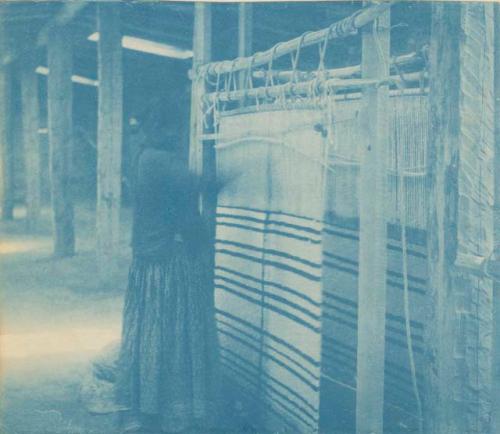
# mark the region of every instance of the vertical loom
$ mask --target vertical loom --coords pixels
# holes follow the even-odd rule
[[[430,351],[437,346],[432,337],[439,333],[439,324],[427,320],[436,298],[445,288],[436,286],[433,244],[443,226],[428,227],[427,208],[438,205],[434,190],[429,198],[429,181],[442,192],[451,187],[442,179],[429,178],[428,162],[435,152],[429,140],[433,133],[428,98],[427,55],[412,53],[392,58],[389,49],[389,3],[379,3],[365,8],[323,30],[311,32],[248,57],[195,67],[193,105],[198,116],[192,138],[192,155],[200,152],[202,140],[216,140],[217,173],[238,177],[219,194],[217,214],[215,276],[217,317],[222,356],[236,401],[243,401],[259,428],[300,432],[332,431],[365,433],[389,431],[424,432],[423,420],[428,418],[431,433],[452,415],[436,416],[446,404],[430,406],[447,376],[424,388],[425,377],[434,362]],[[328,69],[324,61],[330,39],[353,37],[364,26],[362,65]],[[474,344],[472,335],[443,315],[449,335],[459,347]],[[318,67],[301,70],[301,53],[318,48]],[[485,398],[481,389],[475,396],[462,381],[455,388],[481,402],[469,414],[478,414]],[[464,30],[482,13],[479,6],[471,6],[464,15]],[[290,71],[275,71],[275,60],[290,54]],[[439,362],[447,362],[458,353],[439,351]],[[485,426],[469,417],[462,426]],[[464,139],[461,145],[465,154],[474,147]],[[481,171],[479,183],[489,183],[489,174]],[[488,318],[477,330],[482,334],[490,326]],[[487,348],[481,355],[481,364],[490,357]],[[468,378],[473,378],[474,366],[467,365]],[[476,99],[463,100],[475,108]],[[446,249],[456,241],[446,238]],[[489,135],[477,138],[486,144]]]
[[[322,289],[312,282],[328,283],[314,271],[324,252],[321,239],[316,239],[317,225],[323,220],[325,199],[318,198],[315,206],[310,202],[312,193],[323,195],[329,189],[327,172],[336,171],[329,161],[328,142],[335,149],[344,144],[337,140],[335,121],[327,112],[341,105],[337,92],[343,90],[354,105],[358,104],[360,90],[366,93],[368,125],[380,126],[360,135],[363,140],[372,135],[378,138],[373,145],[366,144],[366,149],[375,147],[362,169],[365,185],[360,201],[363,212],[361,220],[363,252],[375,248],[374,254],[363,256],[359,304],[371,307],[369,287],[375,273],[379,278],[378,305],[382,308],[375,316],[359,315],[360,336],[375,329],[377,340],[367,336],[359,345],[360,360],[378,358],[377,374],[373,375],[373,365],[358,364],[359,376],[368,379],[353,385],[357,389],[360,433],[373,429],[382,432],[384,383],[385,307],[387,217],[385,213],[387,168],[385,163],[391,140],[388,123],[389,73],[388,38],[384,41],[385,64],[377,48],[380,41],[371,40],[373,50],[365,50],[376,55],[368,65],[376,73],[360,78],[336,78],[343,76],[325,69],[324,58],[329,39],[356,33],[357,25],[366,24],[387,10],[387,3],[370,7],[324,31],[304,35],[292,42],[279,45],[266,52],[228,62],[205,65],[198,70],[200,76],[215,75],[215,91],[203,97],[205,117],[213,119],[213,130],[205,133],[204,138],[217,138],[218,173],[240,173],[241,179],[219,196],[216,248],[216,300],[222,355],[239,373],[234,380],[255,399],[264,427],[294,427],[301,432],[319,429],[318,405],[322,380],[328,377],[323,368],[320,326],[314,324],[323,314],[320,309]],[[298,68],[301,50],[317,42],[319,47],[319,66],[311,81],[301,82]],[[290,51],[292,71],[285,83],[274,81],[273,60]],[[268,62],[263,87],[255,86],[254,66]],[[371,201],[372,173],[378,188],[378,201]],[[321,181],[307,181],[310,173],[323,173]],[[290,196],[290,192],[300,192],[306,183],[307,195]],[[366,222],[375,212],[379,217],[376,225]],[[368,410],[375,407],[374,402],[382,403],[371,417]],[[313,245],[309,248],[294,241],[303,239]],[[307,344],[299,339],[311,332]],[[270,168],[259,175],[254,171],[258,168]],[[317,152],[309,147],[319,139]],[[245,71],[246,79],[242,85],[240,70]],[[308,229],[307,220],[319,222]],[[360,115],[352,126],[357,130]],[[376,386],[370,385],[369,378],[374,378]],[[373,327],[375,321],[380,325],[379,330]],[[272,132],[267,125],[276,125]]]

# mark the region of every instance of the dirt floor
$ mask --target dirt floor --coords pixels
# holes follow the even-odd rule
[[[17,209],[14,222],[0,222],[0,260],[1,318],[0,341],[1,371],[1,403],[0,434],[72,434],[80,433],[111,434],[115,431],[116,421],[113,415],[91,416],[82,405],[79,392],[81,380],[89,368],[89,362],[105,346],[119,338],[121,323],[122,298],[126,283],[130,253],[129,242],[130,214],[126,209],[123,213],[122,238],[117,270],[111,285],[103,288],[98,282],[95,257],[94,212],[89,206],[80,205],[76,208],[77,255],[69,259],[55,259],[51,257],[52,249],[50,217],[48,210],[44,211],[42,223],[36,233],[27,234],[22,209]]]

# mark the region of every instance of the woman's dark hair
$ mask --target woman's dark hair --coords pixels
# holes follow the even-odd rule
[[[159,106],[158,105],[154,107],[147,113],[143,122],[144,130],[147,138],[145,143],[145,147],[169,151],[178,152],[181,148],[181,141],[180,126],[178,122],[176,122],[176,113],[165,113],[165,107]]]

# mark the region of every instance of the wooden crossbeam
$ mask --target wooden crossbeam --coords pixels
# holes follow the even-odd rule
[[[294,74],[300,81],[311,80],[315,78],[319,75],[318,71],[275,71],[260,70],[252,72],[254,79],[267,80],[269,75],[273,78],[274,81],[285,82],[292,80],[294,78]],[[352,66],[323,70],[324,78],[345,78],[361,75],[361,64]],[[411,53],[391,58],[391,73],[398,73],[398,68],[413,65],[422,59],[421,53]],[[407,79],[407,73],[401,74],[401,79]]]
[[[220,74],[240,71],[251,67],[255,67],[267,64],[273,59],[296,51],[298,47],[305,47],[322,42],[325,38],[330,39],[347,36],[351,32],[356,30],[368,24],[390,8],[391,2],[382,2],[365,8],[357,13],[334,24],[328,28],[313,32],[308,33],[288,41],[277,44],[275,47],[263,52],[257,53],[253,56],[235,59],[235,61],[228,61],[216,62],[204,66],[204,73],[211,74]]]

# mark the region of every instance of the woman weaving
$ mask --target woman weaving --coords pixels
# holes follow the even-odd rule
[[[108,376],[103,365],[94,364],[94,376],[112,378],[116,408],[123,411],[123,432],[180,432],[202,426],[207,433],[216,419],[217,357],[217,340],[214,319],[212,283],[210,277],[209,233],[198,211],[198,196],[209,188],[189,173],[175,148],[175,141],[165,140],[150,140],[137,160],[134,199],[134,217],[132,243],[133,256],[123,314],[122,339],[117,363],[113,365],[114,374]],[[165,138],[157,121],[152,129],[156,135]]]

